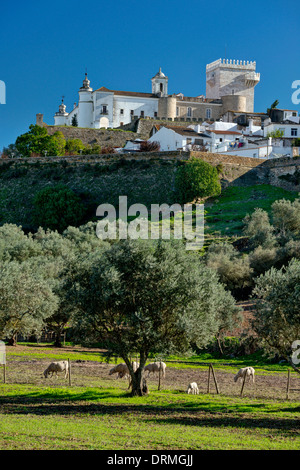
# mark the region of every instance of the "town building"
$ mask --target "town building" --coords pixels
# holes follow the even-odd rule
[[[206,96],[201,94],[191,98],[181,93],[169,94],[168,87],[169,78],[160,70],[151,78],[151,89],[150,93],[115,90],[110,89],[103,86],[94,90],[91,85],[86,72],[82,85],[79,90],[79,100],[68,113],[63,100],[54,118],[55,126],[65,125],[70,126],[75,122],[79,127],[90,128],[117,128],[130,124],[134,119],[141,118],[164,119],[172,121],[179,121],[202,122],[206,120],[214,121],[218,120],[228,112],[251,113],[254,109],[254,89],[260,80],[260,74],[256,72],[256,62],[219,59],[206,66]]]

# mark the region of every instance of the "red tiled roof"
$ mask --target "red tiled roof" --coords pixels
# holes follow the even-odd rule
[[[112,93],[116,95],[125,96],[132,96],[150,98],[158,98],[157,96],[151,93],[135,92],[125,91],[115,90],[111,90],[105,87],[102,87],[94,91],[101,92],[107,92]]]
[[[177,133],[181,135],[185,135],[196,136],[199,134],[192,129],[184,127],[177,126],[173,126],[165,125],[167,126],[162,126],[172,130]]]

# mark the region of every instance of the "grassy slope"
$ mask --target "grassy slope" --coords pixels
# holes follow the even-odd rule
[[[292,201],[297,197],[297,193],[289,191],[269,185],[257,185],[246,187],[230,187],[223,191],[220,197],[209,200],[205,207],[207,212],[206,217],[206,232],[210,235],[219,237],[230,236],[242,236],[243,220],[246,215],[251,213],[258,207],[270,212],[271,206],[274,201],[280,199],[288,199]]]

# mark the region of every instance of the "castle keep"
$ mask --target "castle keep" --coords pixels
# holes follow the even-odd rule
[[[188,97],[181,93],[168,94],[168,78],[160,68],[157,74],[151,78],[152,86],[151,93],[112,90],[102,86],[94,91],[86,74],[82,86],[79,90],[79,100],[70,112],[66,111],[66,106],[63,101],[54,117],[55,126],[71,126],[75,119],[77,126],[87,128],[118,128],[130,123],[133,119],[146,117],[157,119],[162,118],[173,121],[179,120],[200,121],[220,120],[227,112],[254,112],[254,89],[260,80],[260,74],[256,72],[256,62],[219,59],[206,66],[206,96]]]

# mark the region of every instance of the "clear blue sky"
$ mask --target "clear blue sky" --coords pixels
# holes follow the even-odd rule
[[[6,105],[0,105],[0,148],[14,142],[17,136],[27,131],[30,124],[35,123],[36,113],[43,113],[45,122],[51,125],[63,94],[68,111],[78,99],[78,90],[82,83],[86,67],[93,89],[103,86],[113,89],[147,92],[151,91],[151,78],[161,66],[163,71],[169,78],[169,92],[195,96],[205,93],[205,64],[225,56],[230,59],[256,60],[257,72],[261,72],[261,83],[256,87],[255,100],[255,112],[264,111],[276,98],[280,102],[279,107],[300,110],[291,101],[291,82],[300,79],[299,0],[253,0],[249,2],[236,1],[166,0],[154,1],[144,0],[112,1],[52,0],[48,2],[33,0],[26,2],[20,0],[2,3],[0,7],[1,26],[0,79],[6,83]]]

